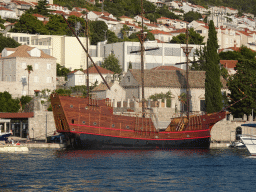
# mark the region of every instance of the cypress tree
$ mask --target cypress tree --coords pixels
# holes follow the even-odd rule
[[[222,85],[220,79],[220,72],[219,57],[217,51],[218,48],[217,33],[215,29],[213,21],[211,19],[209,26],[208,38],[207,42],[206,61],[206,66],[205,71],[206,69],[205,88],[206,113],[211,113],[220,111],[223,107],[221,89]]]

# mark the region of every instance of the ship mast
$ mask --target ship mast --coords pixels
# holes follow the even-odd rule
[[[75,36],[82,47],[87,54],[87,56],[90,60],[96,69],[98,73],[101,77],[104,83],[105,83],[109,90],[110,90],[110,88],[108,84],[102,75],[97,66],[94,62],[92,58],[89,54],[88,49],[86,49],[80,40],[77,35],[74,31],[73,29],[68,22],[64,15],[62,13],[62,16],[65,21],[72,32]],[[88,43],[88,40],[87,41]],[[88,62],[87,63],[88,65]]]
[[[89,96],[89,90],[90,92],[89,83],[89,67],[88,60],[89,56],[88,55],[88,51],[87,54],[87,58],[86,56],[87,60],[87,76],[86,78],[87,90],[88,104],[90,99]],[[86,38],[87,36],[86,43],[86,49],[89,50],[88,47],[89,39],[89,35],[88,30],[89,32],[89,27],[88,12],[86,15]]]
[[[144,87],[144,52],[145,50],[144,45],[144,41],[146,37],[146,34],[144,34],[144,29],[143,12],[143,0],[141,0],[141,10],[142,26],[141,33],[139,34],[139,38],[141,46],[141,78],[142,84],[141,82],[142,90],[142,117],[145,117],[145,104]]]
[[[187,106],[187,117],[189,123],[190,104],[190,97],[189,88],[190,90],[189,85],[189,73],[188,58],[189,54],[191,51],[193,47],[188,47],[189,36],[188,31],[188,24],[186,27],[186,46],[184,47],[182,47],[184,54],[185,52],[186,58],[186,98],[187,102],[186,100]]]

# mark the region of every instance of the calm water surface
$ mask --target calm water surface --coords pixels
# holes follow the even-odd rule
[[[251,158],[246,149],[234,150],[236,149],[208,150],[100,150],[94,151],[74,150],[31,149],[29,153],[0,153],[0,191],[256,191],[256,158]]]

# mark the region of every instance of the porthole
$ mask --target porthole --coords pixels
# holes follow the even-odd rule
[[[115,124],[112,124],[112,127],[115,127]]]
[[[70,105],[70,108],[73,108],[73,105]]]
[[[85,109],[88,110],[89,109],[86,105]]]
[[[95,122],[92,124],[96,126],[98,124]]]
[[[129,127],[127,124],[126,129],[130,129],[130,125]]]
[[[73,131],[75,131],[74,127],[72,130]]]
[[[85,124],[85,121],[82,121],[83,124]]]

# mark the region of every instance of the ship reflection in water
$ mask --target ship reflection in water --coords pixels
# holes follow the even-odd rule
[[[239,191],[243,190],[248,191],[256,187],[254,179],[256,165],[255,161],[256,159],[248,158],[249,154],[246,149],[200,150],[87,150],[63,150],[41,149],[31,149],[29,153],[23,154],[0,154],[0,161],[1,167],[0,172],[3,177],[0,177],[0,191],[80,191],[180,191],[193,191],[197,190],[214,191],[229,191],[234,190]]]

